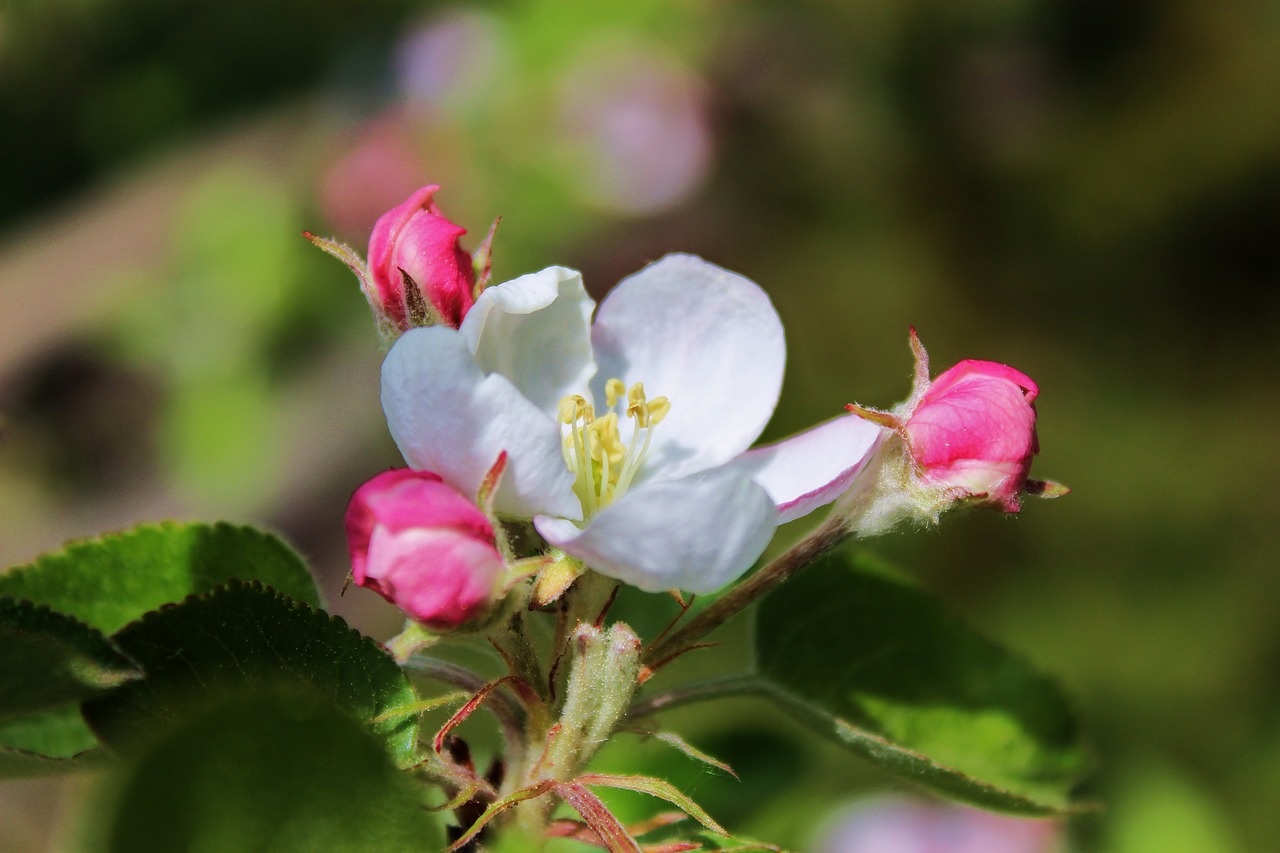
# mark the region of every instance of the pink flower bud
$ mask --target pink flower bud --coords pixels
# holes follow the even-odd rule
[[[1035,428],[1036,412],[1033,404],[1038,392],[1037,384],[1023,373],[1005,365],[989,361],[965,360],[939,375],[918,400],[901,427],[912,456],[927,476],[998,506],[1005,512],[1017,512],[1020,507],[1019,496],[1026,484],[1033,457],[1039,450]]]
[[[1018,370],[992,361],[964,360],[930,381],[928,355],[912,328],[910,339],[916,362],[914,387],[910,398],[890,412],[850,404],[848,410],[897,432],[900,442],[886,444],[877,489],[852,490],[844,499],[844,512],[869,529],[884,531],[906,517],[931,522],[958,500],[994,507],[1010,513],[1019,511],[1024,493],[1053,498],[1070,491],[1056,482],[1028,480],[1033,457],[1039,452],[1034,402],[1039,392],[1036,383]]]
[[[494,543],[494,530],[483,512],[434,473],[397,469],[381,473],[357,489],[348,506],[345,521],[354,582],[375,591],[407,613],[413,619],[435,630],[453,629],[477,619],[496,597],[504,571],[504,562]]]
[[[418,190],[405,201],[381,216],[374,225],[368,249],[368,270],[371,286],[368,294],[375,310],[400,332],[435,320],[456,328],[472,305],[475,275],[471,257],[457,242],[465,230],[444,217],[431,198],[440,187],[430,184]]]

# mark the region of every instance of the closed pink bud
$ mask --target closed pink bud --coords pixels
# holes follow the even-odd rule
[[[400,332],[436,321],[457,328],[474,301],[475,274],[471,256],[460,247],[459,239],[466,231],[443,216],[432,199],[439,186],[429,185],[418,190],[405,201],[381,216],[374,225],[368,249],[369,298],[379,302],[372,307]]]
[[[1010,366],[990,361],[964,360],[930,381],[928,355],[913,328],[909,337],[915,357],[915,378],[910,398],[889,412],[851,404],[846,408],[864,418],[894,431],[898,437],[886,443],[874,469],[880,472],[861,489],[853,489],[841,499],[840,510],[862,536],[884,532],[906,518],[933,524],[943,512],[959,503],[993,507],[1009,513],[1019,512],[1023,494],[1053,499],[1070,491],[1057,482],[1030,480],[1028,476],[1033,459],[1039,450],[1036,430],[1038,385],[1027,376]]]
[[[901,426],[912,457],[927,476],[1010,512],[1017,512],[1034,455],[1038,452],[1034,401],[1038,393],[1037,384],[1023,373],[1005,365],[989,361],[965,360],[939,375],[917,401]]]
[[[471,622],[482,616],[496,598],[504,571],[504,562],[494,543],[494,531],[486,515],[473,503],[433,473],[398,468],[376,476],[357,489],[348,506],[345,522],[354,583],[375,591],[407,613],[413,619],[435,630],[450,630]]]

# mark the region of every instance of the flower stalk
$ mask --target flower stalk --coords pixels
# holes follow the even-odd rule
[[[660,643],[651,648],[645,656],[646,666],[656,669],[693,647],[704,637],[801,570],[842,543],[855,533],[846,520],[833,513],[822,524],[803,539],[748,578],[735,586]]]

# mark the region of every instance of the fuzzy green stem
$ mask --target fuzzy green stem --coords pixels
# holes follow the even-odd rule
[[[660,665],[692,647],[696,642],[752,603],[768,593],[799,571],[837,546],[853,533],[843,516],[833,512],[822,524],[807,536],[746,580],[733,588],[646,654],[645,661],[651,666]]]
[[[549,700],[549,690],[546,678],[539,661],[537,647],[528,630],[527,609],[529,598],[529,584],[519,584],[508,596],[501,614],[487,632],[487,637],[508,663],[512,673],[526,682],[544,700]]]
[[[583,623],[592,624],[598,619],[618,586],[619,582],[588,569],[577,579],[567,593],[567,615],[563,640],[568,641],[576,632],[578,625]]]
[[[758,695],[762,689],[760,677],[754,674],[747,673],[698,682],[683,684],[654,695],[645,697],[634,702],[627,713],[628,719],[639,719],[663,711],[693,703],[735,696]]]
[[[384,643],[384,647],[400,665],[408,659],[439,641],[440,637],[414,621],[408,620],[402,632]]]

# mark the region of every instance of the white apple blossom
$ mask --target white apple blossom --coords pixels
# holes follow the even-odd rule
[[[690,255],[670,255],[624,280],[596,308],[576,271],[557,266],[484,290],[457,330],[441,326],[410,330],[399,339],[384,362],[382,399],[392,435],[410,466],[435,472],[463,493],[476,494],[488,470],[504,450],[509,460],[495,504],[499,513],[530,519],[545,539],[599,572],[646,590],[714,591],[742,575],[762,553],[777,526],[832,501],[847,488],[874,450],[885,430],[849,414],[772,446],[749,450],[771,417],[781,388],[786,355],[781,321],[765,293],[751,281]]]

